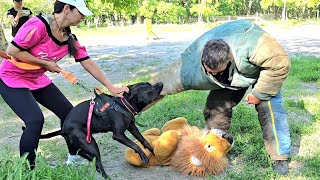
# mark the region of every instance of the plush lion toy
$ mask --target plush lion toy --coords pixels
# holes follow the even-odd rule
[[[184,118],[176,118],[165,123],[161,130],[156,128],[149,129],[142,133],[145,138],[154,149],[154,154],[153,154],[142,146],[137,140],[135,141],[143,150],[149,158],[149,162],[146,164],[143,163],[138,154],[134,152],[131,148],[127,148],[125,152],[125,159],[131,164],[142,167],[147,167],[161,165],[169,165],[178,171],[186,175],[189,174],[200,177],[211,175],[217,175],[224,171],[228,165],[227,158],[224,156],[229,152],[232,147],[233,142],[233,138],[228,136],[227,134],[217,130],[203,131],[196,127],[188,125],[188,121]]]

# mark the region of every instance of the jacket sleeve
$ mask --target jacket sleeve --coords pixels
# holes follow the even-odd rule
[[[255,53],[256,52],[254,56],[250,58],[250,62],[262,68],[257,82],[252,90],[252,94],[258,98],[262,100],[269,100],[273,96],[277,95],[280,91],[280,89],[284,81],[288,74],[290,67],[290,61],[287,54],[281,46],[276,40],[266,33],[259,39]]]

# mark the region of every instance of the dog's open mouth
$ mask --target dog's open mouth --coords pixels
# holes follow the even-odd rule
[[[161,92],[163,89],[164,84],[162,82],[158,82],[160,83],[157,83],[154,85],[156,89],[157,87],[159,90],[160,91],[156,93],[158,94],[161,96],[163,96],[159,94],[161,94]]]
[[[152,86],[153,95],[151,103],[145,106],[141,111],[142,112],[147,110],[152,106],[154,105],[161,100],[164,96],[160,95],[161,92],[163,88],[163,83],[161,82],[159,82],[153,85]]]
[[[223,131],[218,129],[211,129],[210,132],[212,132],[212,133],[217,135],[221,137],[226,140],[233,146],[234,140],[234,138],[230,135]]]
[[[155,102],[157,102],[165,96],[161,95],[160,94],[163,88],[163,83],[162,82],[158,82],[160,83],[155,83],[157,84],[153,85],[155,89],[157,89],[156,95],[157,93],[157,95],[153,100],[151,104],[155,104]]]
[[[226,139],[233,147],[234,139],[234,138],[226,133],[222,135],[222,138]]]

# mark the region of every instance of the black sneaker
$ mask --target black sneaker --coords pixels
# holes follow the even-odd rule
[[[273,169],[274,171],[281,175],[287,175],[289,171],[289,169],[288,160],[277,160],[274,162]]]

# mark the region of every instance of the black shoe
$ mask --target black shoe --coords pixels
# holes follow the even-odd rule
[[[281,175],[287,175],[289,171],[289,167],[288,162],[287,160],[277,160],[274,162],[273,169],[274,171]]]

